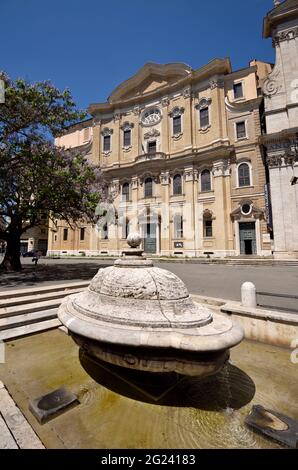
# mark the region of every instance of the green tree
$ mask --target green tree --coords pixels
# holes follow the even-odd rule
[[[82,152],[59,147],[54,144],[54,138],[63,134],[69,126],[83,119],[86,115],[77,109],[69,90],[60,91],[48,82],[29,83],[21,79],[13,81],[4,73],[0,73],[0,78],[5,82],[5,102],[0,104],[0,221],[0,239],[6,241],[6,253],[0,268],[7,270],[21,270],[20,243],[21,236],[27,229],[44,224],[45,213],[53,219],[61,218],[73,223],[82,220],[93,221],[96,207],[101,195],[100,173],[99,168],[90,164]]]

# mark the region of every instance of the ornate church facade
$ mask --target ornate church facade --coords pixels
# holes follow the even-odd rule
[[[274,258],[298,258],[298,0],[287,0],[283,2],[275,0],[275,8],[269,12],[264,21],[263,36],[267,38],[272,37],[276,55],[276,59],[274,68],[266,80],[263,87],[266,127],[266,134],[262,136],[261,141],[264,145],[265,162],[268,167],[271,194],[274,238]]]
[[[160,64],[148,63],[135,75],[119,85],[111,94],[106,102],[91,104],[88,110],[91,118],[72,127],[67,134],[56,140],[57,145],[74,148],[85,153],[92,162],[100,165],[109,196],[112,201],[111,208],[103,205],[99,209],[102,221],[98,227],[82,223],[74,230],[62,220],[50,225],[48,255],[118,255],[125,249],[128,232],[136,229],[142,234],[144,252],[159,256],[214,256],[218,257],[254,255],[263,256],[271,255],[272,246],[268,226],[269,211],[266,202],[266,174],[259,140],[262,133],[261,116],[263,109],[262,86],[272,67],[267,63],[252,61],[247,68],[233,71],[229,59],[216,59],[196,70],[182,63]]]

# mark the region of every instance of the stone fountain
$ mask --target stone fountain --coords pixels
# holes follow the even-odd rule
[[[86,290],[78,294],[68,296],[61,305],[58,312],[58,317],[74,340],[84,351],[94,359],[126,368],[157,373],[166,373],[175,372],[180,374],[204,377],[218,372],[229,358],[229,349],[242,341],[243,332],[241,327],[222,315],[213,312],[205,305],[197,303],[192,300],[184,283],[174,274],[166,270],[154,267],[152,261],[147,259],[140,248],[141,238],[137,232],[129,235],[127,242],[130,247],[112,266],[99,270]]]

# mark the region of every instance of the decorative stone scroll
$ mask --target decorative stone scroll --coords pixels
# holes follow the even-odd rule
[[[192,167],[187,167],[184,169],[184,173],[185,181],[187,182],[194,181],[196,178],[197,174],[197,170],[196,170]]]
[[[263,92],[266,97],[270,97],[274,95],[280,91],[282,87],[282,83],[279,79],[280,71],[281,70],[277,69],[272,71],[274,72],[269,74],[263,85]]]
[[[191,87],[188,87],[184,89],[183,92],[183,97],[186,98],[186,99],[191,97]]]
[[[205,209],[203,212],[203,219],[210,220],[215,220],[216,218],[212,211],[209,209]]]
[[[177,106],[175,107],[169,112],[169,116],[172,118],[180,116],[184,113],[185,109],[186,108],[182,107]]]
[[[140,108],[137,104],[133,109],[133,114],[137,116],[140,114]]]
[[[269,167],[271,168],[285,166],[291,166],[294,164],[295,160],[295,155],[290,153],[281,153],[283,154],[267,155],[267,162]]]
[[[132,190],[137,189],[138,189],[138,178],[139,177],[135,176],[131,178],[131,186]]]
[[[294,27],[278,33],[274,36],[273,43],[274,46],[278,46],[281,42],[286,41],[288,41],[294,39],[298,37],[298,27]]]
[[[163,97],[161,100],[162,107],[167,107],[169,105],[170,101],[168,97]]]
[[[113,180],[110,184],[110,193],[114,196],[112,197],[117,197],[120,192],[120,183],[118,179],[117,180]]]
[[[120,127],[120,129],[124,131],[133,129],[134,128],[134,124],[127,121],[125,121]]]
[[[230,161],[228,160],[221,160],[213,163],[212,172],[213,176],[216,177],[226,176],[230,176]]]
[[[212,101],[212,99],[211,98],[207,98],[203,97],[205,98],[201,98],[198,103],[195,107],[196,109],[200,110],[210,106]]]
[[[170,176],[168,171],[163,171],[165,172],[161,172],[160,179],[162,185],[169,185],[170,183]]]
[[[220,78],[216,79],[213,79],[209,81],[209,85],[212,90],[216,88],[223,88],[224,86],[224,79]]]
[[[113,134],[113,129],[111,129],[106,127],[102,129],[101,134],[103,136],[108,136]]]
[[[161,134],[160,133],[157,129],[154,128],[152,129],[146,133],[144,135],[144,139],[147,140],[151,138],[157,137]]]

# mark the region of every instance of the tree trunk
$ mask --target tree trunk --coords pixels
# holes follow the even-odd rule
[[[21,247],[20,238],[21,236],[18,232],[13,234],[9,234],[7,238],[7,242],[5,255],[3,260],[1,264],[1,269],[8,271],[20,271],[22,268],[20,260],[20,245]]]

